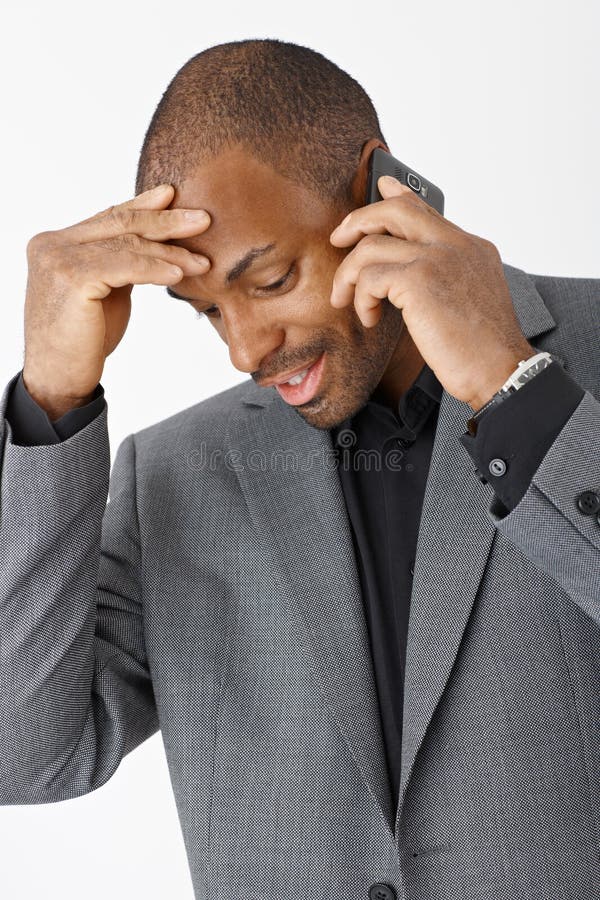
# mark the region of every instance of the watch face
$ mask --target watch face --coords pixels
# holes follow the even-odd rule
[[[531,379],[531,378],[535,373],[533,369],[529,369],[524,372],[518,377],[517,381],[524,383]]]
[[[547,358],[542,358],[533,364],[520,375],[517,380],[522,383],[526,383],[528,381],[541,371],[547,367],[550,363]]]

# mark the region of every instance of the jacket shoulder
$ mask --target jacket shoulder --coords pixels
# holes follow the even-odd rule
[[[571,372],[583,387],[600,397],[600,355],[598,351],[598,341],[600,318],[600,278],[544,275],[526,272],[558,326],[549,334],[549,341],[557,352],[569,359]]]
[[[187,441],[200,434],[205,439],[216,445],[222,444],[226,430],[234,416],[243,414],[244,406],[242,402],[245,396],[250,396],[257,387],[250,378],[245,381],[212,395],[161,420],[134,433],[135,442],[138,452],[150,451],[160,448],[162,452],[170,445]]]
[[[568,276],[557,276],[526,273],[533,282],[537,290],[552,314],[556,313],[557,321],[567,318],[585,319],[586,314],[593,313],[597,328],[597,318],[600,305],[600,278]]]

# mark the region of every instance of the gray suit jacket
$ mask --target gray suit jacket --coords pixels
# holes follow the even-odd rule
[[[408,631],[401,781],[397,817],[393,820],[371,658],[352,540],[329,433],[310,427],[271,389],[261,389],[250,379],[123,439],[111,472],[106,412],[60,445],[15,446],[4,412],[9,383],[2,398],[1,565],[0,803],[49,804],[86,794],[106,784],[124,757],[160,727],[197,900],[321,900],[326,897],[439,900],[596,900],[600,893],[600,743],[599,738],[600,518],[582,513],[574,499],[584,490],[600,492],[600,280],[536,276],[504,265],[522,333],[537,347],[557,354],[586,393],[543,459],[523,500],[504,518],[459,441],[471,408],[444,391],[421,518]]]

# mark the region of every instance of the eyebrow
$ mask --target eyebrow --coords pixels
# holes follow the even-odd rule
[[[274,242],[262,247],[253,248],[234,264],[232,268],[227,272],[224,280],[226,285],[232,283],[241,277],[244,273],[254,262],[257,259],[268,253],[277,246]],[[166,287],[167,294],[173,298],[189,302],[189,298],[182,297],[169,287]]]

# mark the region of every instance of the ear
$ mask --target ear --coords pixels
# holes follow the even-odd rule
[[[374,149],[378,147],[388,152],[391,152],[388,146],[383,142],[376,138],[371,138],[362,147],[361,154],[353,180],[351,188],[354,206],[356,208],[364,206],[368,175],[368,165],[370,157]]]

